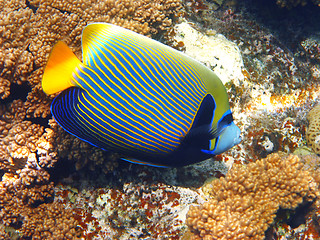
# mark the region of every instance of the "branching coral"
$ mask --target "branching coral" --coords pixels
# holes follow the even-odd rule
[[[309,122],[309,126],[307,129],[306,133],[306,137],[308,145],[310,145],[315,153],[320,154],[320,105],[317,105],[309,112],[307,118]]]
[[[108,153],[98,148],[92,146],[88,143],[81,140],[69,134],[60,127],[54,120],[50,120],[49,123],[51,127],[50,132],[50,142],[56,146],[56,152],[60,158],[65,158],[73,162],[77,171],[85,166],[93,170],[98,168],[107,173],[111,172],[115,168],[118,166],[117,158],[117,154]]]
[[[265,159],[259,160],[254,163],[249,163],[246,167],[240,164],[234,165],[225,178],[215,179],[203,189],[210,194],[210,200],[206,202],[201,206],[192,206],[188,213],[186,222],[192,233],[192,239],[264,239],[264,233],[272,222],[278,209],[293,209],[305,200],[310,201],[319,195],[318,189],[319,185],[319,179],[313,171],[303,169],[303,165],[296,155],[271,154]]]

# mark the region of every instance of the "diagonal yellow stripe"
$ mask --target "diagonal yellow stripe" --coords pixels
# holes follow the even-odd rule
[[[131,89],[125,84],[116,76],[114,74],[110,69],[99,56],[97,56],[98,58],[106,69],[119,81],[119,82],[123,84],[120,86],[126,87],[127,90],[138,98],[144,103],[152,109],[147,109],[142,105],[140,106],[145,109],[148,114],[150,113],[165,125],[161,125],[163,126],[171,127],[174,126],[178,127],[174,130],[180,130],[179,138],[180,137],[184,136],[185,132],[185,130],[180,128],[174,123],[160,112],[154,105],[151,105],[142,98],[139,96],[146,96],[144,97],[150,101],[148,102],[154,102],[153,100],[148,97],[148,96],[141,92],[141,90],[131,83],[131,86],[137,91],[134,91]],[[126,76],[120,71],[116,64],[115,64],[111,61],[107,62],[112,65],[117,71],[123,77],[129,82],[130,82]],[[98,64],[95,62],[95,66],[101,71],[106,78],[108,78],[108,77],[104,71],[100,68]],[[172,123],[171,126],[161,118],[158,116],[160,116],[167,120],[167,121]],[[118,97],[123,97],[121,96],[117,93]],[[144,115],[148,117],[149,116],[144,114],[146,113],[143,113]],[[171,132],[168,128],[166,128],[166,129]],[[103,52],[104,57],[106,58],[106,57]],[[137,92],[141,94],[137,95]],[[125,95],[128,97],[129,95],[130,94]],[[96,61],[95,60],[93,57],[93,61]],[[111,82],[113,82],[114,83],[115,82],[111,80]],[[182,129],[183,132],[181,132]],[[155,113],[157,112],[158,114]]]
[[[179,88],[174,82],[168,82],[167,79],[171,79],[173,78],[177,81],[178,81],[174,75],[170,75],[170,76],[164,72],[166,78],[161,76],[163,75],[159,73],[159,72],[157,67],[147,58],[143,59],[138,55],[134,52],[136,51],[140,53],[141,55],[145,55],[144,53],[146,53],[150,58],[154,58],[156,56],[152,56],[146,52],[143,52],[138,48],[132,45],[130,50],[131,54],[125,49],[128,49],[128,45],[123,43],[122,41],[118,41],[114,39],[114,42],[118,43],[118,47],[124,52],[125,52],[129,55],[127,56],[132,56],[133,53],[136,56],[131,58],[137,65],[142,72],[148,77],[149,81],[154,83],[155,85],[154,79],[157,79],[153,71],[157,72],[157,73],[161,78],[162,81],[158,81],[158,83],[167,91],[163,91],[162,93],[173,102],[177,105],[181,105],[179,106],[183,109],[182,110],[178,109],[173,105],[169,101],[168,103],[179,112],[186,117],[190,119],[190,115],[193,117],[194,113],[192,113],[182,105],[178,103],[171,97],[166,93],[174,91],[176,93],[175,97],[176,96],[181,94],[175,90]],[[138,59],[142,62],[149,62],[145,66],[149,71],[153,77],[153,78],[150,77],[140,65],[135,60],[135,57],[137,58]],[[182,102],[186,102],[192,106],[194,104],[191,104],[189,100],[183,97],[180,98]],[[173,87],[169,90],[166,85],[161,82],[165,81],[170,87],[172,83],[176,88]],[[148,64],[152,66],[154,70],[151,70]],[[155,63],[157,64],[159,68],[161,68],[159,64]],[[186,115],[185,113],[186,111],[189,115]],[[156,58],[160,61],[162,60],[158,58]],[[152,90],[156,91],[153,87]],[[133,47],[135,51],[132,51]],[[161,87],[157,85],[160,89],[161,89]],[[175,71],[173,67],[172,69],[174,71]],[[188,91],[189,95],[191,94]],[[196,101],[195,105],[197,105]],[[196,106],[192,107],[196,108]],[[122,46],[124,47],[119,47]],[[143,77],[142,80],[144,79]]]
[[[156,53],[154,54],[160,56],[164,55],[169,57],[171,55],[170,59],[174,60],[179,60],[185,63],[186,64],[180,64],[176,61],[177,65],[181,67],[183,69],[189,71],[184,73],[186,73],[188,77],[186,78],[190,85],[190,86],[194,86],[192,85],[196,83],[198,88],[194,88],[194,90],[198,92],[198,96],[201,97],[203,96],[203,92],[205,92],[205,90],[204,90],[200,93],[197,89],[205,89],[204,85],[202,80],[197,71],[189,64],[187,64],[187,62],[183,60],[179,54],[179,52],[175,53],[173,52],[175,51],[166,51],[154,48],[148,47],[147,45],[143,45],[131,38],[126,38],[128,37],[119,34],[115,38],[120,39],[125,42],[130,44],[131,47],[135,47],[138,46],[142,49],[147,49],[151,52]],[[196,81],[190,82],[189,79],[197,79]],[[145,51],[148,56],[153,57],[146,51]],[[199,85],[199,81],[203,85],[201,88]],[[190,95],[194,95],[192,94],[186,89]],[[181,70],[180,73],[182,73]],[[188,65],[189,67],[186,66]]]
[[[91,81],[105,94],[111,98],[116,102],[118,101],[115,99],[110,95],[108,93],[105,89],[108,89],[121,98],[123,97],[116,91],[112,88],[108,88],[108,87],[105,82],[100,76],[99,74],[89,68],[86,69],[89,70],[98,78],[100,82],[105,84],[105,87],[99,86],[101,85],[96,83],[91,77]],[[143,122],[145,122],[147,118],[150,118],[150,120],[154,120],[149,116],[142,112],[133,105],[130,103],[132,102],[137,105],[141,104],[138,102],[129,95],[127,93],[126,97],[127,97],[132,101],[127,101],[128,105],[132,107],[135,110],[143,115],[145,115],[145,118],[142,118],[138,115],[131,111],[123,105],[119,103],[118,104],[129,112],[134,116],[138,118]],[[175,142],[180,141],[180,137],[177,134],[166,128],[164,129],[168,132],[172,134],[173,135],[169,135],[151,123],[147,122],[149,125],[154,127],[154,128],[162,133],[162,135],[155,133],[156,134],[160,137],[167,139],[170,141],[172,141],[170,139],[165,137],[165,136],[169,136],[171,138],[175,139],[176,141],[173,140],[172,142],[177,143]],[[105,78],[109,81],[115,85],[120,89],[122,88],[116,84],[106,73],[99,68],[99,70],[103,73]],[[82,79],[90,89],[96,93],[96,90],[91,86],[83,79]],[[115,75],[111,71],[108,67],[107,70],[120,82],[122,81]],[[158,117],[158,116],[153,114],[149,109],[146,109],[142,106],[144,109],[148,111],[148,113],[152,114],[157,117],[160,121],[163,120]],[[82,70],[83,74],[87,75],[89,78],[89,76],[86,72]],[[114,105],[113,106],[116,108]]]
[[[163,103],[163,105],[167,105],[164,103],[157,97],[152,93],[147,90],[144,85],[139,82],[131,73],[115,55],[109,49],[102,46],[105,50],[109,52],[117,61],[117,63],[121,65],[125,70],[126,68],[126,73],[128,73],[132,79],[134,79],[139,86],[146,92],[148,93],[159,101]],[[153,102],[156,105],[164,112],[168,115],[172,115],[172,113],[167,112],[163,107],[143,93],[139,88],[135,88],[141,95],[146,97],[149,101]],[[111,46],[108,46],[112,49],[118,54],[122,56],[128,65],[140,76],[141,80],[144,80],[141,76],[135,69],[130,62],[125,58],[124,58],[123,54],[116,49]],[[174,119],[182,125],[187,129],[191,126],[186,126],[186,123],[184,123],[177,119]],[[101,62],[105,67],[105,64],[95,50],[92,50],[97,54],[97,57]],[[174,123],[159,111],[158,112],[169,122]],[[128,78],[117,68],[118,72],[125,78],[130,82]],[[107,59],[103,51],[99,51],[103,56]],[[131,59],[137,64],[135,59]],[[153,109],[157,110],[156,108]],[[93,40],[93,41],[97,42],[94,40]]]
[[[101,130],[87,121],[84,124],[84,121],[80,121],[89,129],[96,134],[101,138],[105,140],[104,141],[108,146],[108,141],[110,141],[121,148],[133,149],[137,149],[145,151],[147,149],[152,152],[157,152],[157,151],[148,147],[142,145],[136,142],[133,142],[127,139],[126,138],[127,141],[132,143],[132,147],[119,139],[114,138],[114,137],[106,132],[103,133],[110,138],[106,138],[100,134]],[[79,103],[80,103],[77,107],[76,111],[79,116],[80,116],[84,119],[89,119],[95,123],[96,124],[104,128],[103,126],[96,121],[90,116],[87,113],[82,107],[82,106],[87,109],[87,110],[93,114],[86,104],[82,102],[80,98],[78,98]],[[108,130],[108,132],[117,136],[121,138],[121,136],[111,130]],[[113,141],[109,139],[111,138],[118,142],[117,144]],[[137,145],[141,147],[142,148],[135,148],[133,147]],[[163,153],[163,149],[158,149],[161,150]],[[122,145],[119,144],[120,141]]]
[[[119,126],[120,126],[129,130],[127,131],[131,131],[134,130],[137,126],[130,123],[126,120],[122,118],[117,114],[112,112],[105,106],[99,101],[95,102],[97,103],[102,107],[108,112],[109,111],[115,117],[111,118],[113,121],[117,118],[124,122],[133,127],[132,129],[129,129],[119,122],[117,122]],[[87,85],[83,86],[77,79],[74,80],[81,88],[86,89],[88,87],[97,94],[100,98],[104,99],[91,85],[87,83],[85,79],[83,79],[77,72],[76,74],[77,78],[81,80]],[[86,99],[90,105],[101,113],[104,117],[109,118],[109,116],[107,115],[93,104],[89,102],[89,101],[86,97]],[[148,139],[150,141],[156,144],[168,149],[172,149],[160,143],[160,142],[164,142],[159,139],[158,138],[159,142],[155,142],[154,140],[150,139]],[[180,141],[180,139],[177,139],[177,141],[173,141],[170,139],[167,140],[176,143],[174,144],[167,143],[167,145],[174,147],[176,147]],[[147,146],[149,143],[143,141],[142,139],[147,139],[147,138],[136,132],[135,133],[135,134],[141,137],[140,141],[145,143]],[[94,81],[86,72],[82,71],[80,71],[84,74],[92,81],[94,82]],[[103,121],[103,119],[95,114],[89,109],[88,109],[91,113],[99,119]],[[148,133],[144,132],[146,135],[156,140],[156,136],[152,136]],[[88,91],[86,93],[93,99],[95,99],[92,94]],[[116,130],[123,133],[123,134],[127,134],[123,132],[120,129],[114,128]],[[109,102],[107,103],[111,106],[114,106]],[[119,113],[120,112],[122,111],[118,109]],[[126,117],[130,118],[127,114]],[[168,139],[162,136],[160,136],[163,138]],[[136,122],[140,125],[141,123]],[[103,128],[107,130],[104,126]],[[121,113],[125,115],[123,112]],[[113,108],[117,109],[116,107]],[[156,145],[155,148],[157,148]]]

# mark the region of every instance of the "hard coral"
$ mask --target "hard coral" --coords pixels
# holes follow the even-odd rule
[[[60,203],[55,203],[43,204],[37,207],[26,205],[23,200],[16,196],[18,193],[6,186],[3,181],[0,184],[0,227],[0,235],[5,239],[12,239],[13,234],[17,235],[17,239],[69,239],[80,239],[80,234],[78,226],[77,228],[78,223],[74,216],[72,209],[65,209],[65,206]],[[13,232],[10,236],[7,232]]]
[[[264,233],[272,222],[279,208],[288,209],[293,209],[304,201],[310,201],[318,196],[319,179],[313,170],[305,170],[298,157],[294,155],[286,155],[281,154],[271,154],[266,158],[249,164],[245,167],[240,164],[236,164],[228,173],[225,178],[215,179],[205,189],[210,195],[210,200],[206,202],[201,206],[192,206],[188,212],[186,222],[192,233],[192,239],[264,239]]]
[[[320,62],[320,43],[318,39],[314,38],[310,37],[312,38],[308,38],[302,41],[301,42],[300,44],[304,51],[300,54],[302,55],[302,54],[308,57],[318,63]]]
[[[310,145],[315,153],[320,154],[320,105],[317,105],[308,113],[307,118],[309,122],[309,126],[306,132],[306,137],[308,145]]]
[[[43,117],[49,113],[48,109],[49,104],[44,94],[34,88],[39,86],[44,66],[52,46],[57,40],[65,40],[80,57],[80,41],[82,28],[91,22],[108,22],[116,24],[146,35],[155,34],[168,28],[171,24],[171,17],[181,8],[181,4],[179,0],[159,0],[155,1],[147,0],[136,1],[124,0],[98,2],[94,0],[88,1],[77,1],[77,3],[59,0],[40,1],[36,0],[29,1],[27,6],[25,2],[12,0],[11,2],[6,2],[0,13],[0,70],[1,86],[0,90],[1,98],[9,96],[10,88],[9,90],[10,83],[16,83],[20,84],[27,81],[33,89],[29,94],[31,96],[26,101],[29,107],[30,116],[40,106],[45,106],[38,115],[43,115]]]
[[[92,147],[89,143],[82,141],[74,136],[71,135],[65,131],[52,119],[49,122],[51,134],[50,141],[56,148],[57,155],[61,158],[67,159],[72,162],[75,166],[77,171],[85,166],[92,170],[99,169],[106,173],[110,172],[118,166],[117,158],[118,159],[116,152],[115,154],[109,153],[98,148]],[[44,159],[48,159],[45,156]]]

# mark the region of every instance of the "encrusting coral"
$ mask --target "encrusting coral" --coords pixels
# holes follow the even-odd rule
[[[320,154],[320,105],[317,105],[308,113],[307,118],[309,122],[309,125],[306,132],[306,137],[308,145],[310,145],[315,153]]]
[[[267,156],[266,158],[244,166],[240,164],[235,164],[232,169],[228,172],[225,178],[216,179],[204,187],[204,191],[210,195],[210,199],[201,206],[191,206],[187,216],[186,222],[192,234],[192,239],[203,239],[207,240],[214,239],[264,239],[264,233],[273,221],[278,209],[294,209],[304,201],[311,201],[319,196],[319,180],[318,173],[311,169],[304,169],[303,165],[298,156],[274,153]]]
[[[44,218],[29,211],[43,211],[47,209],[40,204],[52,201],[54,187],[47,170],[53,167],[60,157],[74,161],[77,169],[88,165],[93,169],[97,166],[106,172],[112,171],[117,164],[115,157],[108,155],[101,150],[84,143],[62,130],[50,117],[50,104],[53,96],[46,96],[41,87],[41,81],[43,70],[52,47],[59,40],[66,42],[81,59],[81,32],[86,25],[93,22],[108,22],[119,25],[149,36],[169,30],[172,23],[172,18],[181,8],[180,0],[140,0],[136,1],[126,0],[110,0],[106,1],[88,0],[73,1],[57,0],[33,0],[27,1],[12,0],[8,1],[0,1],[0,168],[2,176],[0,199],[10,196],[11,200],[2,200],[0,206],[1,215],[7,214],[6,218],[1,217],[0,227],[12,227],[10,221],[21,218],[23,230],[19,229],[25,238],[29,237],[41,239],[51,239],[46,235],[37,235],[35,228],[32,224],[37,216],[42,222]],[[15,217],[10,207],[13,203],[20,215]],[[52,239],[63,239],[53,234],[55,230],[51,228],[52,232]],[[49,214],[48,222],[55,216]],[[61,214],[66,213],[60,209]],[[29,225],[32,230],[27,230]],[[1,236],[6,234],[1,231]],[[5,219],[11,219],[8,223]],[[28,236],[27,231],[31,231]]]

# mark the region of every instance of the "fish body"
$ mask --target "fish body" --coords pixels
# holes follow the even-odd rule
[[[54,118],[65,130],[81,139],[107,151],[118,152],[124,160],[144,164],[175,167],[187,165],[207,159],[223,152],[240,142],[240,129],[234,124],[226,90],[219,78],[209,69],[192,58],[161,43],[121,27],[105,23],[95,23],[89,25],[83,30],[82,39],[83,63],[73,54],[66,44],[59,42],[53,48],[43,75],[42,86],[45,93],[50,94],[62,91],[52,102],[51,109]]]

